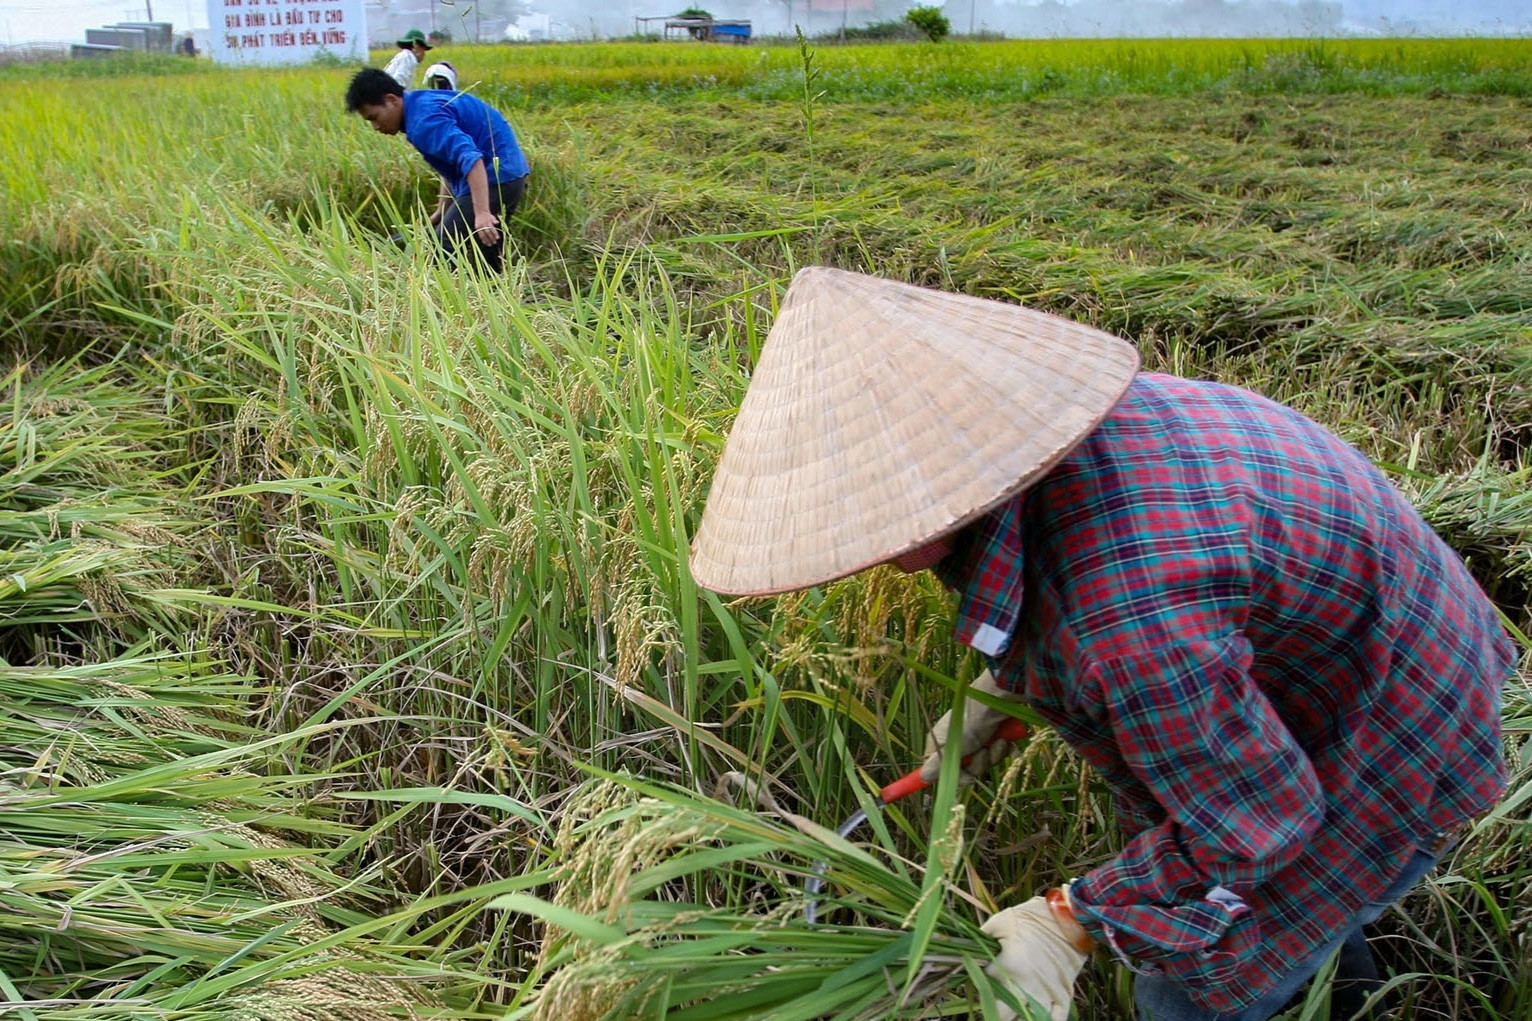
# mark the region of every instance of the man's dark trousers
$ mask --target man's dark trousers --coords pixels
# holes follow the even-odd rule
[[[492,245],[484,245],[474,238],[474,244],[488,270],[498,273],[502,270],[508,221],[521,200],[527,184],[527,176],[489,186],[490,211],[497,217],[500,238]],[[473,234],[473,214],[471,196],[465,195],[455,199],[445,212],[437,228],[438,239],[444,251],[456,260],[463,256],[469,239]]]

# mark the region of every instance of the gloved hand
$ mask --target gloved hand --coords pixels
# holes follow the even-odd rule
[[[1056,889],[1049,895],[1063,902],[1063,907],[1051,906],[1047,898],[1040,896],[992,915],[982,926],[982,930],[1000,941],[1000,952],[986,970],[989,975],[1019,994],[1023,1002],[1029,997],[1047,1010],[1052,1021],[1068,1021],[1076,976],[1088,958],[1091,939],[1074,919],[1067,906],[1067,894]],[[1013,1021],[1017,1013],[1001,1002],[1000,1011],[1002,1021]]]
[[[1007,715],[976,700],[970,700],[964,707],[960,745],[960,757],[972,757],[962,770],[965,783],[985,773],[1008,752],[1011,743],[1006,740],[993,740],[994,734]],[[921,778],[929,783],[939,775],[943,750],[948,741],[952,711],[948,710],[933,726],[928,734],[924,759],[920,771]],[[1021,701],[1021,697],[999,687],[987,669],[975,679],[969,689],[983,692],[1011,701]]]

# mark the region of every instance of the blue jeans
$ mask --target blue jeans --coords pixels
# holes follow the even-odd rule
[[[1340,953],[1336,974],[1337,986],[1348,981],[1356,983],[1364,994],[1377,986],[1377,976],[1362,928],[1372,923],[1428,874],[1448,848],[1417,851],[1400,875],[1374,902],[1363,905],[1354,918],[1352,928],[1340,938],[1316,951],[1284,975],[1272,991],[1242,1011],[1231,1014],[1222,1014],[1194,1004],[1183,990],[1160,975],[1137,975],[1134,990],[1139,1021],[1265,1021],[1282,1011],[1289,1001],[1320,969],[1333,954]],[[1363,997],[1357,997],[1358,1008]]]

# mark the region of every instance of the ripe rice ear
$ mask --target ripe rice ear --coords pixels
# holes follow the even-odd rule
[[[545,923],[536,994],[521,1016],[541,1021],[615,1021],[620,1018],[715,1019],[763,1017],[786,1019],[890,1019],[965,1016],[993,993],[977,964],[989,959],[992,947],[944,874],[933,881],[883,850],[862,848],[801,817],[750,812],[686,792],[615,777],[590,782],[570,807],[557,841],[556,891],[551,902],[519,893],[496,899],[490,906],[531,913]],[[812,925],[804,920],[803,885],[817,859],[825,861],[829,893],[820,900],[830,924]],[[961,841],[938,838],[934,858],[955,869]],[[944,838],[961,829],[962,812],[947,814]]]

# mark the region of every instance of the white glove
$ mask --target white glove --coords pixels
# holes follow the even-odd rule
[[[960,758],[972,757],[962,770],[963,780],[967,783],[984,774],[1008,753],[1010,741],[993,739],[995,731],[1008,715],[977,700],[969,700],[964,707],[960,745]],[[939,775],[944,747],[947,743],[952,713],[950,709],[932,727],[928,734],[924,759],[920,771],[921,778],[929,783]],[[1011,701],[1021,701],[1021,697],[998,686],[989,671],[985,670],[975,679],[969,688]]]
[[[981,926],[982,930],[1000,941],[1000,952],[986,970],[989,975],[1015,992],[1024,1003],[1028,997],[1047,1010],[1052,1021],[1068,1021],[1075,979],[1089,956],[1078,949],[1072,939],[1089,946],[1089,937],[1070,919],[1077,931],[1073,936],[1065,931],[1042,895],[1021,904],[996,913]],[[1013,1021],[1018,1015],[1004,1003],[999,1003],[1001,1021]]]

